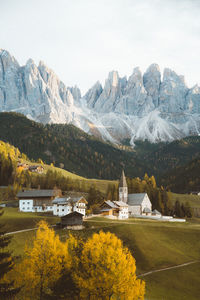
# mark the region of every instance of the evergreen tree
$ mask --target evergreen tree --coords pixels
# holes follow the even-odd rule
[[[192,210],[188,201],[187,203],[186,201],[185,206],[185,216],[189,218],[193,218],[192,217],[193,213],[192,215]]]
[[[13,288],[14,282],[9,282],[4,280],[7,273],[13,269],[14,263],[10,252],[5,248],[9,245],[10,241],[10,237],[9,236],[5,236],[5,232],[3,231],[2,230],[3,225],[0,225],[0,300],[13,299],[14,296],[18,293],[20,289],[18,288]],[[0,211],[0,218],[3,214],[2,210]]]

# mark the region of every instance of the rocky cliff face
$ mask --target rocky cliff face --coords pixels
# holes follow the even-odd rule
[[[45,123],[72,123],[87,132],[93,134],[100,136],[112,142],[120,142],[121,140],[129,138],[132,145],[136,139],[147,139],[153,142],[172,140],[188,135],[195,134],[199,134],[200,128],[200,89],[197,85],[190,89],[186,85],[183,77],[178,75],[173,71],[169,69],[164,69],[163,80],[162,80],[158,64],[152,64],[143,75],[138,68],[134,68],[132,75],[127,79],[126,77],[120,78],[117,71],[110,72],[103,88],[98,81],[82,98],[78,87],[67,87],[59,79],[51,69],[41,62],[36,66],[33,60],[29,59],[25,66],[20,66],[16,60],[6,50],[0,50],[0,111],[13,111],[20,112],[37,121]]]

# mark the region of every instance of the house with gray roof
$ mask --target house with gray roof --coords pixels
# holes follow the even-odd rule
[[[52,201],[57,197],[61,197],[62,193],[60,189],[46,190],[35,189],[31,190],[22,190],[18,192],[17,196],[19,200],[19,210],[23,212],[46,212],[53,211],[53,206]]]
[[[52,201],[53,205],[53,215],[59,216],[61,217],[69,214],[73,212],[77,212],[85,216],[86,212],[86,206],[88,202],[87,202],[85,198],[81,196],[82,197],[77,197],[71,198],[73,197],[61,198],[56,198]]]
[[[122,201],[115,201],[105,200],[101,205],[101,209],[100,211],[102,216],[119,219],[126,219],[129,217],[128,212],[128,204]]]

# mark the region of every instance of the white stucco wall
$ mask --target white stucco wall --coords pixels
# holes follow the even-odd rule
[[[121,219],[128,219],[129,215],[128,211],[128,207],[122,207],[119,212],[119,214],[118,218]]]
[[[64,205],[66,204],[60,205],[54,204],[53,207],[53,215],[59,216],[63,216],[68,214],[72,212],[72,208],[71,205]]]
[[[74,206],[73,211],[76,211],[84,215],[85,217],[85,205],[84,203],[80,203],[83,204],[84,204],[84,206],[82,204],[81,207],[79,203],[79,205],[78,206]]]
[[[129,209],[129,214],[132,215],[141,215],[141,206],[130,206],[129,204],[128,211]]]
[[[25,199],[23,200],[19,200],[19,210],[23,212],[33,212],[33,200],[31,199]]]
[[[152,212],[152,205],[149,198],[147,194],[146,194],[142,202],[142,213],[145,207],[146,207],[150,209]]]

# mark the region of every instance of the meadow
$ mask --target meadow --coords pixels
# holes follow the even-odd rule
[[[160,222],[153,220],[129,219],[125,221],[109,220],[102,218],[93,218],[84,222],[86,228],[81,231],[73,231],[73,234],[80,238],[86,239],[95,232],[104,231],[109,231],[117,235],[131,251],[136,260],[137,272],[146,282],[146,299],[151,300],[194,299],[198,299],[198,295],[200,280],[200,248],[200,220],[194,219],[185,223],[178,223]],[[46,215],[18,212],[16,208],[5,208],[5,212],[1,222],[5,222],[5,229],[9,231],[15,231],[27,228],[35,228],[37,222],[44,218],[50,224],[56,224],[59,218]],[[26,243],[31,244],[36,230],[31,231],[14,234],[10,246],[10,250],[12,250],[14,255],[18,257],[23,256],[23,250]],[[149,271],[156,270],[185,263],[195,261],[194,264],[179,268],[155,273],[142,277],[143,274]],[[61,240],[65,240],[70,232],[65,229],[59,229],[55,231],[60,235]]]

